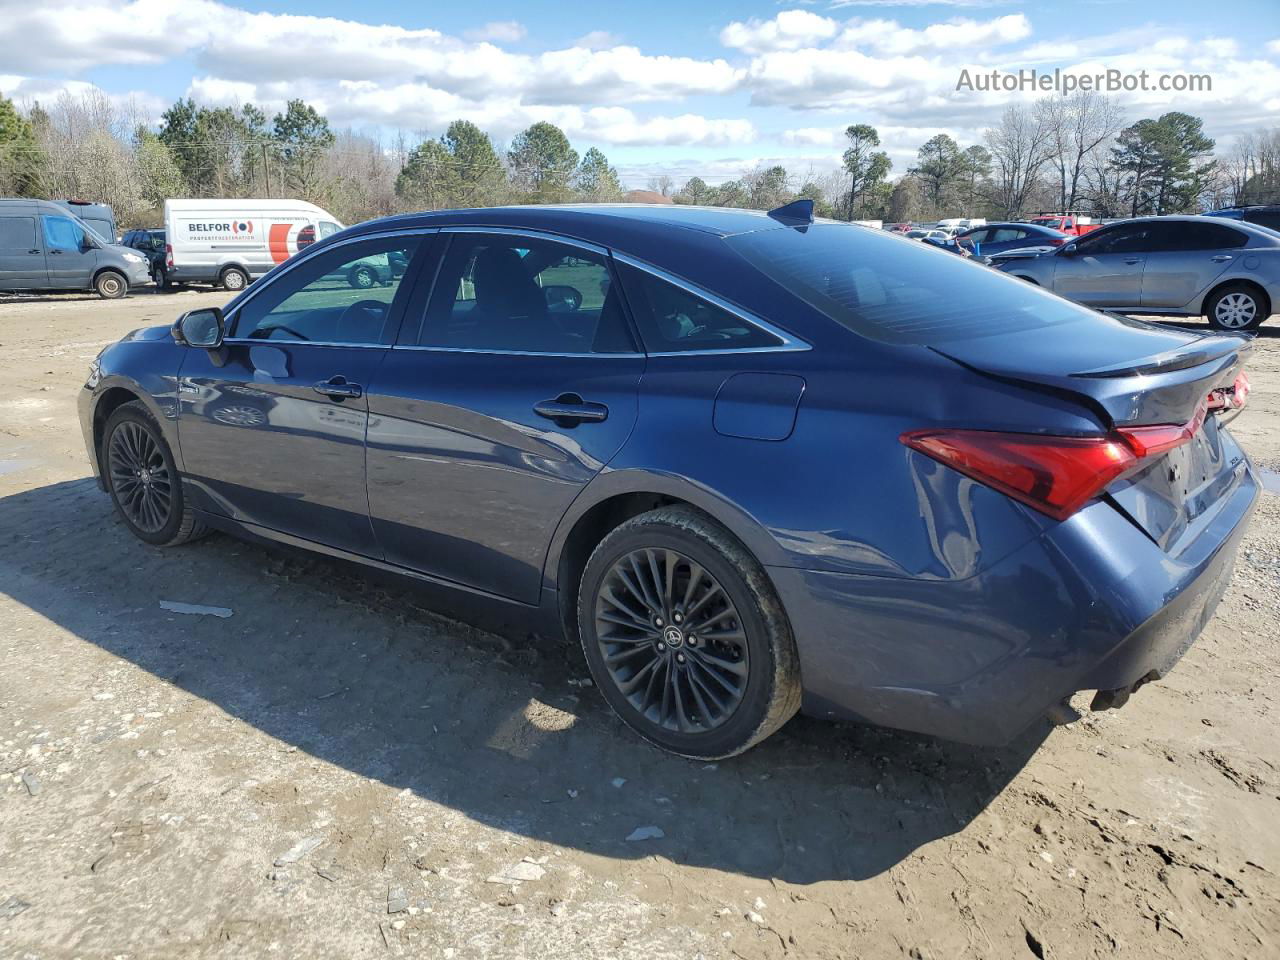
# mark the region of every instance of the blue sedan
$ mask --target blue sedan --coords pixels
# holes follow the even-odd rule
[[[626,724],[653,743],[687,757],[720,758],[748,749],[802,710],[983,744],[1003,743],[1037,721],[1070,719],[1072,694],[1095,689],[1094,708],[1113,707],[1173,666],[1215,610],[1259,491],[1258,475],[1224,425],[1245,402],[1247,338],[1192,333],[1104,315],[962,258],[861,226],[816,221],[802,201],[771,213],[675,206],[526,207],[426,213],[363,223],[314,244],[221,308],[191,311],[171,327],[140,329],[99,354],[78,402],[90,463],[125,527],[148,544],[172,547],[213,531],[299,546],[413,578],[443,611],[520,636],[562,634],[580,645],[598,690]],[[378,285],[353,287],[349,270],[376,257],[405,264]]]
[[[1061,246],[1070,240],[1071,236],[1062,231],[1032,223],[1020,222],[992,223],[962,232],[955,238],[957,243],[979,256],[1034,246]]]

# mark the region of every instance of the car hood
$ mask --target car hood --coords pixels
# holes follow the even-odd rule
[[[147,342],[164,340],[171,338],[171,327],[166,325],[138,328],[124,335],[119,342],[133,342],[142,341]]]

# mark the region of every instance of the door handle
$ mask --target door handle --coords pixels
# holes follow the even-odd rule
[[[32,249],[28,250],[28,254],[35,255],[40,254],[42,250],[38,249]]]
[[[1140,262],[1140,258],[1128,258],[1123,261],[1127,264],[1132,265],[1136,264]]]
[[[533,410],[538,415],[554,421],[563,426],[572,426],[582,422],[601,422],[607,419],[609,409],[603,404],[584,401],[582,397],[574,393],[564,393],[551,400],[542,401],[534,405]]]
[[[361,397],[363,391],[361,385],[347,381],[345,377],[339,375],[333,377],[326,381],[319,381],[313,385],[313,390],[317,393],[338,400]]]
[[[1212,262],[1226,262],[1231,260],[1234,258],[1230,255],[1216,255],[1210,258]]]

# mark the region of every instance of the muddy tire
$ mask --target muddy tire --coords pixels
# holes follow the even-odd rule
[[[634,517],[610,532],[594,550],[583,573],[578,603],[579,634],[594,681],[617,715],[643,738],[673,753],[704,761],[739,754],[772,734],[799,710],[801,695],[799,662],[789,622],[761,565],[732,534],[697,510],[669,506]]]
[[[135,536],[147,543],[159,546],[172,546],[188,542],[206,534],[208,530],[196,517],[185,497],[181,479],[171,452],[156,421],[142,402],[134,401],[122,405],[112,412],[103,431],[100,458],[103,474],[118,516]]]

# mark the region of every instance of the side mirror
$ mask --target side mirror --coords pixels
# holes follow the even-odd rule
[[[218,306],[190,311],[180,316],[173,328],[174,339],[189,346],[215,350],[222,346],[225,332],[224,318],[221,310]]]
[[[1067,257],[1072,257],[1076,255],[1077,249],[1075,243],[1069,243],[1059,248],[1058,254]]]

